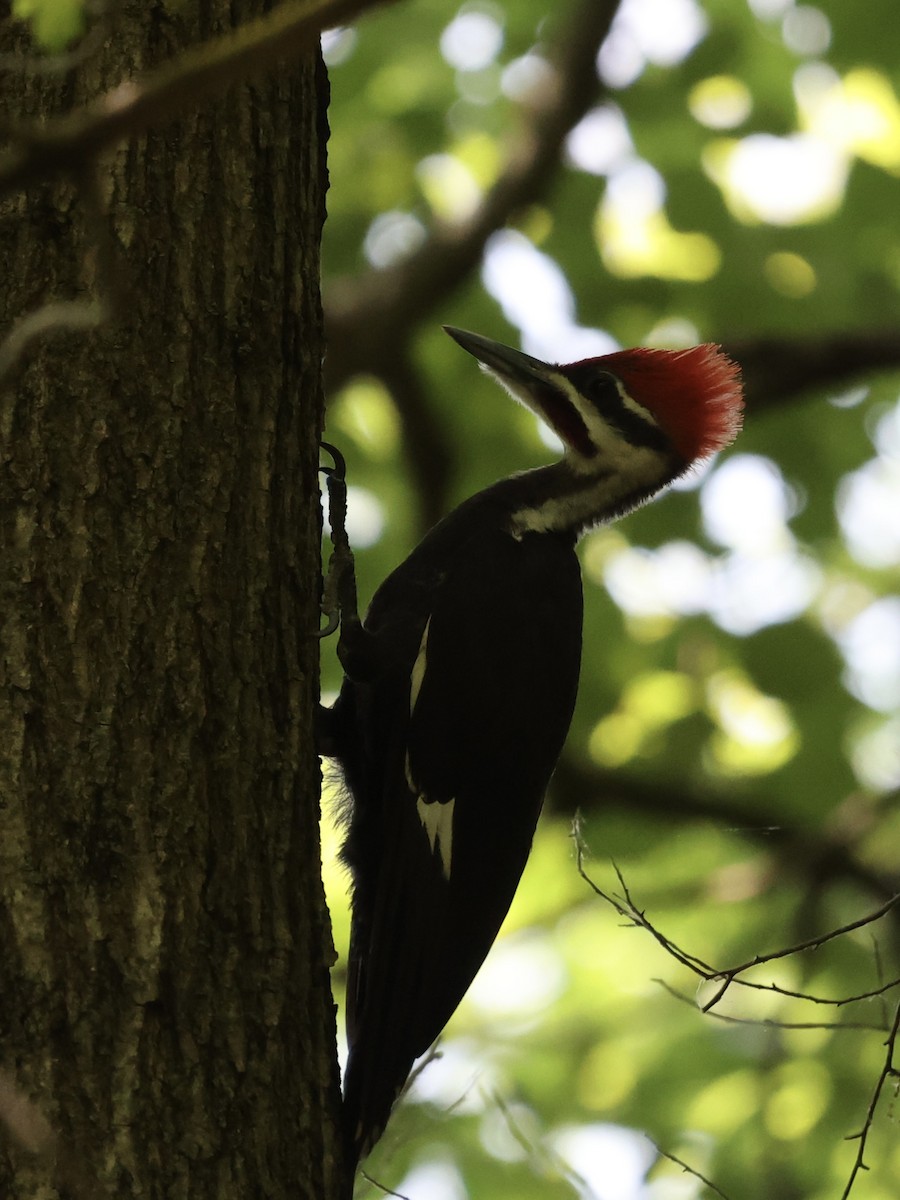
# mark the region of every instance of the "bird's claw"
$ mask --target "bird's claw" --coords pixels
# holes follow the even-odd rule
[[[333,549],[324,580],[320,608],[327,620],[325,626],[315,633],[319,639],[333,635],[343,624],[358,625],[357,594],[353,556],[346,530],[347,497],[346,476],[346,461],[337,447],[323,440],[320,446],[331,455],[335,466],[324,466],[320,468],[325,475],[329,499],[329,519]]]
[[[339,629],[338,656],[346,674],[355,679],[373,679],[379,672],[379,657],[376,638],[366,629],[359,616],[354,560],[346,530],[347,489],[345,480],[346,468],[344,457],[334,445],[323,441],[320,445],[334,458],[334,466],[320,468],[326,476],[329,499],[329,518],[333,548],[324,582],[320,609],[327,619],[325,626],[316,633],[319,638],[329,637]]]
[[[344,457],[337,447],[331,443],[323,440],[320,443],[320,447],[332,456],[334,463],[334,467],[324,466],[320,466],[320,471],[328,476],[329,480],[333,478],[343,482],[346,477],[346,461]]]

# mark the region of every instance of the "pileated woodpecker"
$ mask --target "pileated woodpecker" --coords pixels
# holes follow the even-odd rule
[[[497,936],[529,854],[542,800],[568,731],[576,696],[581,654],[582,594],[576,542],[587,529],[635,509],[701,459],[731,443],[740,426],[742,403],[738,368],[713,344],[680,351],[633,349],[566,365],[550,365],[484,337],[448,327],[446,331],[513,395],[554,429],[565,447],[562,461],[499,481],[470,498],[439,523],[378,589],[362,624],[344,616],[340,651],[347,675],[333,710],[324,710],[325,752],[338,759],[352,803],[343,856],[353,875],[353,913],[345,1011],[349,1053],[343,1086],[348,1149],[354,1165],[379,1138],[415,1059],[429,1049],[456,1008]]]

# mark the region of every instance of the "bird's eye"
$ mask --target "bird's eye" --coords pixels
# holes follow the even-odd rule
[[[582,381],[581,386],[582,394],[596,406],[601,412],[609,410],[610,406],[620,407],[620,397],[618,384],[616,379],[611,373],[604,371],[599,371],[593,373]]]

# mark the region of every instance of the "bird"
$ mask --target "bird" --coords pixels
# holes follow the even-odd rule
[[[576,699],[582,651],[582,581],[575,545],[585,532],[633,510],[734,439],[740,428],[743,404],[739,367],[712,343],[677,351],[637,348],[557,366],[481,335],[445,325],[445,330],[496,382],[555,431],[563,447],[560,461],[503,478],[466,500],[439,522],[376,590],[364,619],[344,613],[339,653],[346,675],[333,708],[323,710],[323,752],[337,760],[347,797],[342,857],[352,876],[352,916],[346,992],[347,1061],[344,1074],[343,1109],[347,1155],[353,1170],[379,1140],[416,1059],[428,1051],[461,1001],[499,932],[528,858],[542,802],[569,729]]]

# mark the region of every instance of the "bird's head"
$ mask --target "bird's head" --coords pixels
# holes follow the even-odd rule
[[[562,440],[568,462],[577,473],[593,474],[647,453],[668,460],[671,479],[693,464],[730,444],[740,430],[743,403],[739,368],[713,343],[679,351],[636,348],[568,364],[552,365],[476,334],[445,326],[445,330],[517,399],[544,420]]]

